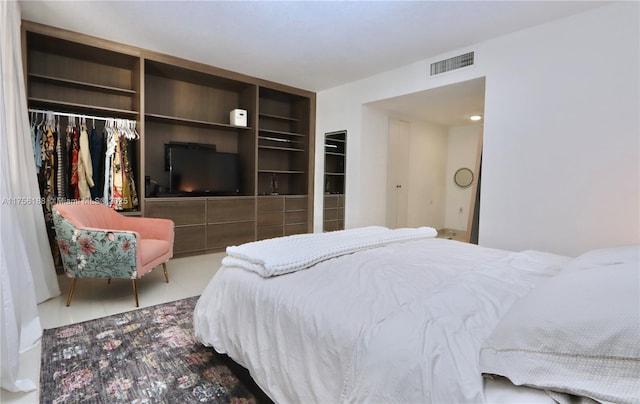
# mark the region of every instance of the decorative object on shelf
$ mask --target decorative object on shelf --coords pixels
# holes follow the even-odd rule
[[[235,126],[239,126],[246,127],[247,125],[247,111],[242,109],[235,109],[230,112],[230,124]]]
[[[472,171],[468,168],[459,168],[454,175],[454,182],[460,187],[464,188],[468,187],[472,184],[474,179],[474,175]]]

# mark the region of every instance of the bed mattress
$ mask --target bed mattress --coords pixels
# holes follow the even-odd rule
[[[241,268],[224,266],[216,273],[199,300],[194,313],[194,325],[197,338],[220,353],[224,353],[249,370],[258,385],[275,401],[280,403],[323,402],[471,402],[502,401],[512,392],[525,401],[526,388],[520,389],[493,381],[486,397],[484,380],[479,369],[478,357],[481,344],[512,304],[542,281],[556,274],[570,258],[534,251],[516,253],[447,240],[434,238],[387,245],[323,261],[310,268],[284,275],[265,278]],[[540,403],[540,393],[532,390],[530,397]]]

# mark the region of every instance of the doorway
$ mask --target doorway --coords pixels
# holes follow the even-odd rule
[[[479,172],[483,133],[485,78],[479,78],[463,82],[444,86],[420,92],[378,101],[367,105],[384,111],[388,118],[386,221],[387,227],[406,227],[431,226],[441,231],[441,236],[469,242],[473,229],[476,241],[479,210],[477,201]],[[473,183],[463,188],[455,183],[454,174],[463,167],[473,173]],[[471,115],[480,115],[481,121],[470,121]]]

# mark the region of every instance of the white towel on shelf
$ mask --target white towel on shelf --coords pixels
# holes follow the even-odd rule
[[[263,240],[244,244],[239,246],[231,246],[226,249],[227,256],[223,259],[222,264],[226,266],[240,267],[257,273],[263,277],[269,277],[288,273],[307,268],[321,261],[367,249],[383,246],[392,243],[435,237],[438,233],[434,228],[428,227],[392,229],[379,226],[369,226],[360,228],[322,233],[302,234]]]

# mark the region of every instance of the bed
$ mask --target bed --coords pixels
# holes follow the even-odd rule
[[[222,266],[201,295],[194,312],[195,337],[247,368],[255,382],[277,403],[308,403],[375,402],[393,403],[568,402],[579,397],[608,402],[637,402],[640,395],[640,289],[638,245],[593,251],[575,259],[537,251],[508,252],[439,238],[430,229],[390,229],[375,227],[320,234],[293,236],[229,247]]]

